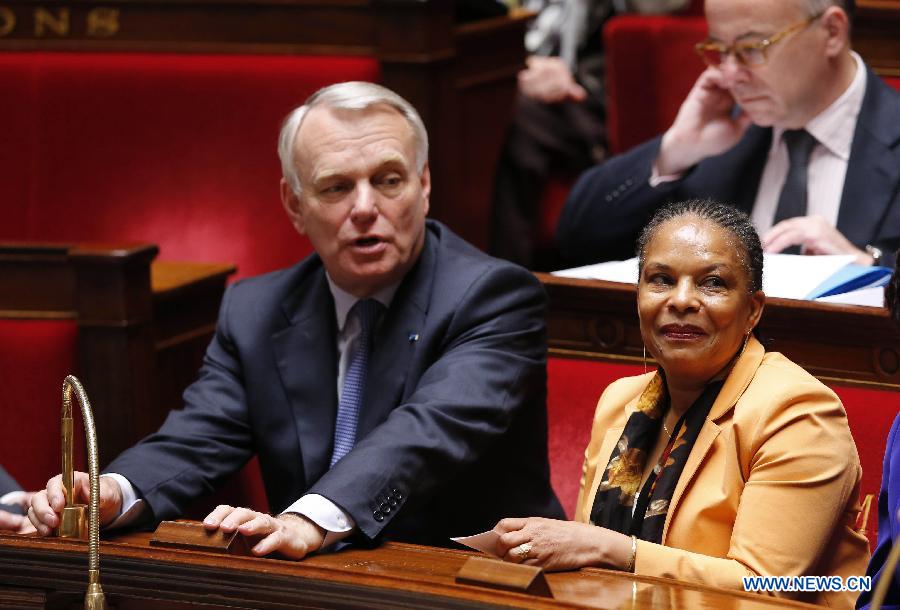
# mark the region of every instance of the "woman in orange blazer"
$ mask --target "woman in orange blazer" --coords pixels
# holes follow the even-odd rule
[[[616,381],[600,397],[586,454],[575,523],[538,518],[502,520],[495,529],[500,535],[496,550],[507,560],[554,569],[599,566],[741,590],[746,576],[863,576],[869,552],[865,537],[855,532],[861,467],[843,407],[832,391],[779,353],[768,353],[752,335],[763,309],[761,244],[747,217],[733,208],[707,201],[690,201],[661,208],[639,239],[638,311],[644,344],[660,366],[659,371]],[[857,592],[805,593],[782,591],[771,593],[841,608],[852,608]]]

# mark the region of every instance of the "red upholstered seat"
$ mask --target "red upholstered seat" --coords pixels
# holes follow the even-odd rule
[[[604,389],[613,381],[622,377],[640,374],[644,371],[643,366],[574,359],[550,357],[548,361],[548,450],[551,466],[551,477],[552,485],[569,519],[573,516],[579,490],[585,450],[590,439],[591,427],[597,402]]]
[[[239,277],[255,274],[293,263],[311,251],[308,241],[298,236],[287,220],[280,204],[278,186],[280,171],[275,150],[278,131],[285,114],[321,86],[344,80],[379,80],[379,66],[373,57],[346,57],[199,55],[117,53],[0,53],[1,114],[5,118],[7,146],[0,147],[0,239],[59,241],[140,241],[156,243],[161,247],[160,259],[201,260],[237,263]]]
[[[61,470],[60,437],[61,395],[62,381],[67,374],[77,371],[75,363],[77,328],[74,320],[24,320],[0,319],[0,413],[2,417],[0,428],[0,462],[27,490],[43,487],[48,479]],[[83,465],[83,443],[76,443],[76,465]],[[76,438],[84,439],[79,416],[77,420]]]

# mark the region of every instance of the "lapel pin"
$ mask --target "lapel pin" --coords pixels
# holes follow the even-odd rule
[[[410,343],[414,343],[418,341],[419,339],[419,334],[414,332],[410,332],[408,336],[408,339]]]

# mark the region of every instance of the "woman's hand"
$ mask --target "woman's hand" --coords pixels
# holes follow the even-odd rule
[[[549,571],[571,570],[589,566],[623,569],[628,565],[631,557],[631,538],[618,532],[584,523],[533,517],[529,518],[509,518],[501,520],[493,530],[500,535],[496,545],[497,553],[503,560],[542,567]]]

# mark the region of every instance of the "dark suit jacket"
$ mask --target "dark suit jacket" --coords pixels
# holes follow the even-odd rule
[[[885,575],[884,565],[893,545],[900,543],[900,524],[898,524],[898,511],[900,511],[900,415],[895,420],[888,437],[883,469],[883,482],[878,501],[878,542],[866,574],[873,577],[873,591],[880,578],[893,578],[882,608],[886,610],[900,610],[900,569],[892,575]],[[856,606],[861,609],[868,609],[871,601],[872,591],[861,593]]]
[[[573,188],[563,210],[557,229],[557,241],[565,256],[574,264],[585,264],[607,260],[625,259],[634,256],[636,237],[657,209],[666,202],[698,198],[710,198],[735,205],[749,214],[754,203],[771,142],[772,129],[751,126],[740,142],[727,152],[700,162],[679,180],[652,187],[648,183],[661,139],[657,138],[585,172]],[[894,266],[894,253],[900,245],[900,95],[869,70],[865,95],[854,134],[837,223],[838,230],[856,246],[862,248],[869,243],[883,250],[886,265]]]
[[[7,472],[1,465],[0,468],[0,497],[10,492],[21,490],[20,486]],[[24,514],[24,511],[18,506],[0,504],[0,510],[4,510],[8,512],[12,512],[18,514]]]
[[[159,431],[119,457],[106,469],[126,476],[147,501],[157,519],[177,517],[191,500],[211,490],[258,453],[270,507],[279,512],[306,492],[322,494],[349,513],[367,538],[386,537],[429,544],[447,544],[447,537],[487,530],[505,515],[563,516],[549,483],[546,436],[545,295],[537,280],[523,268],[484,255],[437,222],[429,221],[423,253],[398,290],[377,331],[367,379],[366,402],[360,414],[357,446],[330,470],[337,401],[337,364],[334,305],[320,258],[314,254],[292,268],[236,283],[225,294],[216,333],[197,381],[185,391],[185,409],[171,414]]]

